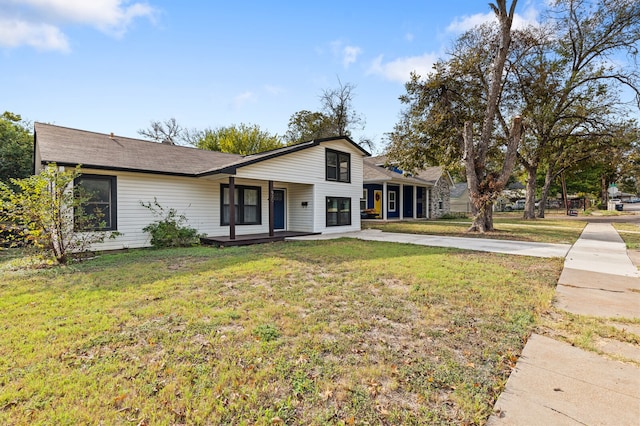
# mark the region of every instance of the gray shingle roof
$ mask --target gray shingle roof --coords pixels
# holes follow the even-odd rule
[[[405,176],[399,173],[387,169],[382,166],[388,162],[387,156],[378,156],[364,159],[364,173],[363,177],[365,182],[390,180],[401,181],[408,183],[427,185],[435,185],[442,176],[443,172],[443,168],[438,166],[429,167],[412,176]]]
[[[153,142],[80,130],[41,123],[35,123],[35,136],[42,161],[46,163],[57,163],[63,165],[75,165],[80,164],[86,168],[92,168],[141,171],[181,175],[195,175],[208,169],[224,167],[243,158],[239,155],[230,154]]]
[[[219,173],[234,173],[237,168],[315,146],[324,141],[343,139],[355,146],[365,155],[370,155],[346,136],[314,140],[253,155],[244,156],[160,143],[104,134],[40,123],[35,123],[35,136],[42,163],[56,163],[62,165],[81,165],[86,168],[121,170],[178,175],[197,176]]]

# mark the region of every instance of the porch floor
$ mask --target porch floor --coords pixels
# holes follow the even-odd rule
[[[246,245],[259,244],[271,242],[283,241],[285,238],[312,235],[316,235],[319,233],[309,232],[281,231],[276,231],[272,237],[268,233],[264,233],[240,235],[236,235],[236,238],[232,240],[229,236],[209,236],[200,238],[201,243],[204,245],[211,245],[221,247],[241,246]]]

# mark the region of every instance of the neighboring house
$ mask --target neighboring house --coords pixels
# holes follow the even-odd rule
[[[396,167],[389,163],[386,156],[364,158],[364,169],[362,197],[360,203],[360,208],[363,218],[374,218],[386,220],[392,219],[429,218],[438,218],[450,211],[450,193],[453,182],[449,174],[440,167],[429,167],[414,175],[406,175]]]
[[[359,201],[362,191],[363,157],[370,155],[347,137],[319,139],[263,153],[246,156],[209,151],[85,131],[35,122],[35,172],[54,162],[60,167],[74,167],[81,164],[82,175],[78,183],[94,190],[96,198],[93,202],[105,212],[106,231],[117,231],[122,234],[93,248],[103,250],[149,246],[150,237],[141,230],[155,220],[151,212],[140,203],[156,200],[164,208],[174,208],[188,218],[188,225],[209,236],[227,236],[232,240],[238,235],[268,233],[283,230],[310,233],[346,232],[360,229]]]
[[[458,213],[471,213],[471,203],[469,195],[468,185],[466,182],[462,182],[454,185],[455,186],[451,189],[450,202],[450,211]]]

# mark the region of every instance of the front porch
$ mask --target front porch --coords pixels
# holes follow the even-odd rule
[[[272,236],[268,233],[261,233],[241,235],[236,235],[233,239],[229,236],[209,236],[200,238],[201,243],[204,245],[210,245],[220,247],[225,247],[240,246],[258,244],[273,242],[284,241],[286,238],[319,234],[320,233],[306,232],[284,231],[275,231]]]
[[[414,184],[410,185],[400,183],[383,181],[384,182],[371,182],[363,184],[363,195],[360,201],[361,220],[365,221],[374,220],[388,221],[389,220],[407,220],[426,219],[430,218],[430,213],[429,204],[431,200],[431,188],[427,186]]]

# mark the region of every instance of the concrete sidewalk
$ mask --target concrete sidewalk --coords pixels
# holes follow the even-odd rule
[[[477,238],[447,237],[428,235],[383,232],[379,230],[369,229],[360,231],[343,233],[325,234],[288,238],[288,240],[324,240],[344,237],[372,241],[381,241],[413,244],[427,246],[454,248],[488,252],[531,256],[538,257],[565,257],[572,246],[565,244],[554,244]]]
[[[530,338],[508,381],[505,389],[494,406],[495,414],[489,418],[487,425],[640,425],[640,368],[604,357],[543,336],[533,334]],[[627,255],[625,245],[611,224],[603,223],[589,223],[568,254],[556,292],[557,299],[556,306],[569,312],[606,318],[619,317],[640,318],[640,274]],[[604,352],[640,361],[640,349],[635,345],[612,341],[609,347],[601,347]],[[634,333],[640,333],[633,325]]]

